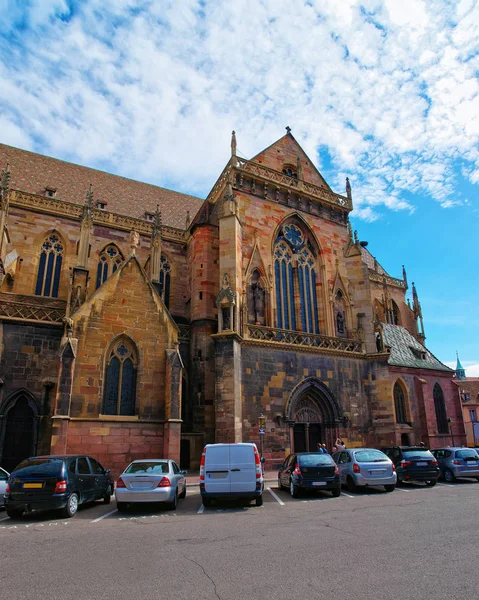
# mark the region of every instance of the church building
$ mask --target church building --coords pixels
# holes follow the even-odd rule
[[[452,371],[426,349],[422,312],[414,283],[409,287],[404,267],[400,278],[389,275],[351,228],[352,190],[347,179],[344,194],[333,191],[288,129],[284,136],[250,160],[238,157],[233,131],[230,159],[205,200],[0,144],[0,465],[10,471],[24,457],[36,454],[88,453],[117,474],[135,458],[168,457],[180,461],[183,468],[197,468],[204,443],[252,441],[262,445],[267,468],[275,468],[290,451],[314,450],[319,442],[332,446],[339,435],[349,447],[420,443],[435,447],[466,441],[461,406]]]

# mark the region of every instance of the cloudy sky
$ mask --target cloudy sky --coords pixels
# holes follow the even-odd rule
[[[287,124],[334,189],[342,193],[346,174],[351,178],[355,208],[353,219],[362,239],[368,239],[371,251],[391,274],[399,276],[404,262],[411,280],[415,280],[423,306],[429,348],[445,361],[453,361],[457,347],[469,374],[479,376],[478,252],[479,126],[479,5],[474,0],[288,0],[81,0],[0,0],[0,141],[204,197],[228,159],[231,129],[237,130],[239,152],[249,158],[283,134]]]

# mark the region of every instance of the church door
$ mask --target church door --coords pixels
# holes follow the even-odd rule
[[[306,397],[299,401],[295,407],[293,431],[294,452],[312,452],[316,450],[318,443],[324,443],[324,429],[321,422],[322,420],[321,415],[314,401]]]
[[[36,419],[27,397],[20,395],[11,409],[7,411],[2,458],[2,465],[7,471],[11,472],[22,460],[31,456],[35,453],[34,442],[35,444],[35,435]]]

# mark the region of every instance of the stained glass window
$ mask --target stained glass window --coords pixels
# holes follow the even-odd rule
[[[394,386],[394,401],[396,418],[396,422],[400,424],[408,424],[407,418],[405,397],[403,389],[399,382],[396,382]]]
[[[159,276],[160,290],[160,294],[167,308],[169,308],[170,286],[170,278],[171,268],[169,263],[165,255],[162,255],[160,261],[160,272]]]
[[[445,403],[444,396],[442,389],[438,383],[436,383],[433,390],[433,396],[435,408],[437,425],[438,433],[448,433],[448,425],[446,409]]]
[[[103,414],[108,415],[119,415],[130,416],[135,415],[136,387],[136,373],[137,367],[136,350],[131,342],[127,338],[123,338],[116,342],[110,351],[106,368],[104,400]]]
[[[63,243],[57,233],[50,233],[42,244],[35,292],[36,295],[53,297],[58,297],[58,293],[63,255],[64,248]]]
[[[108,244],[100,254],[97,271],[96,288],[100,287],[106,280],[111,275],[119,268],[123,261],[123,257],[117,246],[114,244]]]

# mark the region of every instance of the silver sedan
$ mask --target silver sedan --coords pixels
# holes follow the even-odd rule
[[[1,467],[0,469],[0,507],[4,507],[4,497],[9,477],[9,473],[3,469]]]
[[[166,503],[170,509],[176,510],[178,499],[186,497],[186,472],[180,470],[176,462],[170,459],[145,459],[133,461],[125,470],[118,479],[116,487],[116,499],[117,509],[121,512],[125,511],[129,503],[150,503],[157,502]]]
[[[333,457],[340,471],[341,483],[347,486],[349,491],[355,492],[359,487],[378,486],[383,486],[387,492],[392,492],[395,488],[397,481],[397,476],[394,464],[382,451],[370,448],[354,448],[335,453]]]

